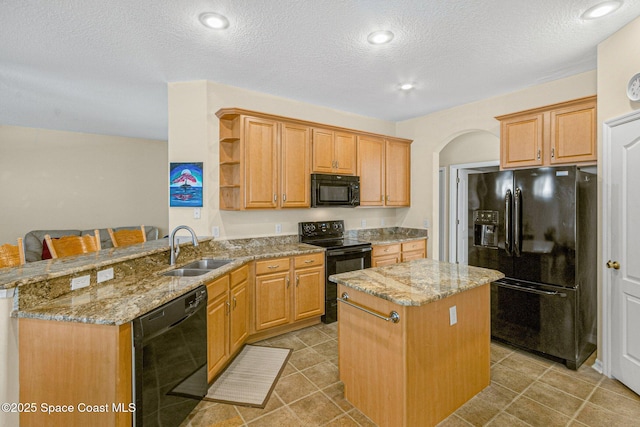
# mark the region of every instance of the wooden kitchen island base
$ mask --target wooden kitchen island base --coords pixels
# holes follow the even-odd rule
[[[345,303],[339,303],[338,331],[340,379],[344,382],[346,399],[379,426],[434,426],[490,384],[490,298],[489,283],[419,306],[401,305],[340,284],[338,288],[338,297],[347,292],[350,302],[387,316],[393,311],[399,313],[399,323],[386,321]],[[451,325],[451,307],[455,307],[457,323]]]

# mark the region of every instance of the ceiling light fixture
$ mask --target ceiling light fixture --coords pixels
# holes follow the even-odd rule
[[[208,12],[200,15],[199,18],[200,22],[205,26],[212,29],[226,29],[229,25],[229,20],[224,16],[216,13]]]
[[[403,91],[408,91],[414,88],[415,87],[414,84],[410,83],[399,84],[399,89]]]
[[[381,30],[370,33],[367,38],[368,42],[372,44],[376,44],[376,45],[389,43],[394,37],[394,34],[390,31],[384,30]]]
[[[608,15],[616,10],[622,5],[621,1],[614,0],[612,1],[607,1],[598,4],[592,7],[587,10],[581,15],[582,19],[596,19]]]

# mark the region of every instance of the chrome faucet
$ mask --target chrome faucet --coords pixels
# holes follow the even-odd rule
[[[179,225],[173,229],[170,235],[170,265],[174,265],[177,259],[180,252],[180,247],[175,242],[175,236],[177,231],[181,229],[185,229],[185,230],[189,231],[192,237],[192,243],[194,247],[198,246],[198,243],[196,235],[194,231],[191,227],[184,225]]]

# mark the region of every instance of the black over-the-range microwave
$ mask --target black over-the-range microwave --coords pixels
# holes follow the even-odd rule
[[[355,207],[360,205],[360,180],[358,176],[319,174],[311,174],[311,207]]]

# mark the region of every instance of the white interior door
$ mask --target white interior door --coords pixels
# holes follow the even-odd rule
[[[605,129],[605,153],[604,174],[605,192],[604,221],[605,244],[603,255],[607,263],[603,279],[605,286],[604,292],[608,292],[610,326],[611,364],[611,374],[637,393],[640,393],[640,261],[640,184],[640,111],[623,119],[607,122]]]

